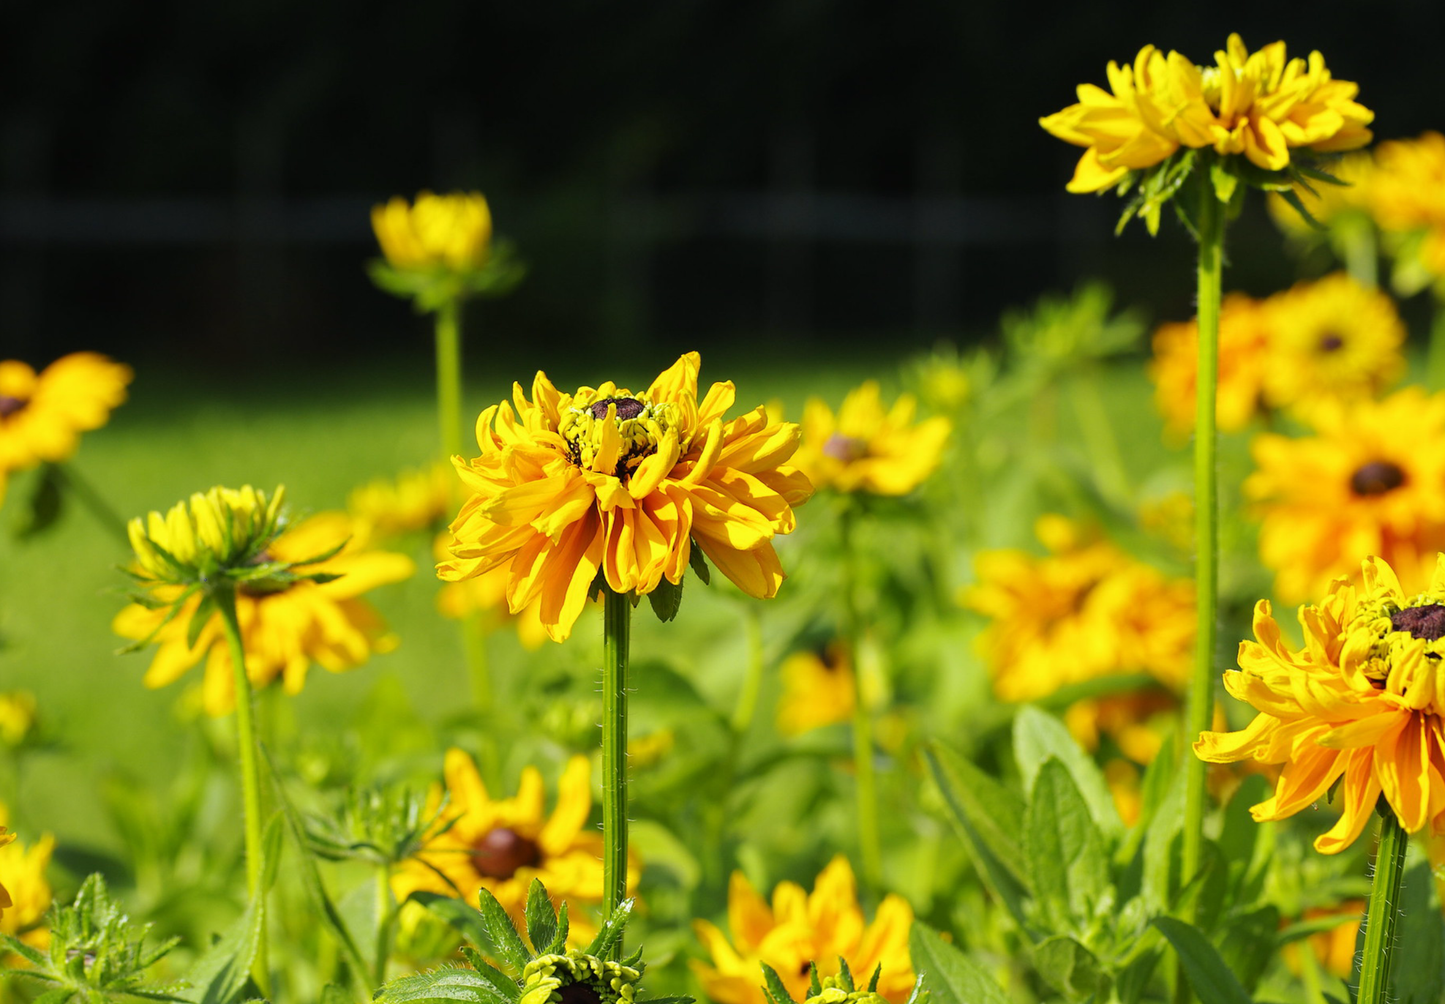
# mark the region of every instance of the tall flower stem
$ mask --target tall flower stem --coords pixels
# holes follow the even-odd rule
[[[1218,347],[1221,292],[1224,210],[1207,184],[1201,197],[1198,224],[1199,241],[1197,307],[1199,333],[1194,454],[1196,573],[1196,633],[1194,670],[1189,689],[1186,736],[1191,740],[1211,726],[1214,701],[1218,542],[1216,442],[1216,394],[1218,378]],[[1181,881],[1188,882],[1197,874],[1201,862],[1203,818],[1207,801],[1205,762],[1189,755],[1186,768],[1185,814],[1182,838]]]
[[[748,659],[745,678],[732,718],[732,726],[737,736],[746,733],[750,727],[756,711],[764,668],[764,652],[761,620],[757,605],[750,603],[743,609],[748,647]]]
[[[214,601],[221,615],[233,668],[238,754],[240,763],[243,799],[244,837],[248,896],[261,912],[257,952],[253,965],[253,974],[263,994],[269,995],[266,931],[264,908],[259,906],[262,889],[262,857],[261,790],[253,695],[245,663],[245,655],[236,608],[235,591],[230,586],[213,590]]]
[[[440,437],[442,449],[447,459],[462,452],[461,404],[462,378],[460,325],[460,304],[456,297],[445,301],[436,311],[435,332],[437,395]]]
[[[391,947],[393,926],[395,915],[393,899],[390,884],[390,866],[384,864],[378,868],[376,879],[376,895],[377,929],[375,956],[375,983],[378,987],[386,983],[386,973]]]
[[[845,500],[840,516],[840,530],[843,558],[843,584],[844,639],[848,662],[852,669],[854,693],[853,731],[860,862],[864,887],[876,893],[882,886],[882,862],[876,777],[874,766],[871,709],[867,705],[862,684],[863,673],[859,661],[860,640],[862,621],[858,605],[858,575],[853,533],[854,510],[851,501]]]
[[[1382,798],[1379,804],[1382,819],[1373,880],[1366,916],[1357,1004],[1382,1004],[1386,1001],[1395,944],[1395,929],[1409,837],[1400,824],[1392,808]]]
[[[608,917],[626,899],[628,852],[627,783],[626,758],[628,726],[627,719],[627,676],[630,642],[631,599],[629,595],[617,593],[604,584],[604,655],[602,685],[603,693],[603,851],[604,917]],[[612,947],[612,958],[621,959],[621,938]]]

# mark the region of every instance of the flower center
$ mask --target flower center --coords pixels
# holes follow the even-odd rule
[[[623,392],[589,400],[594,391],[579,392],[573,406],[564,410],[558,430],[567,444],[569,458],[579,467],[613,475],[626,482],[642,460],[656,452],[659,443],[673,423],[673,407],[666,403],[655,403]],[[615,435],[607,427],[609,409],[613,409]]]
[[[7,418],[25,409],[29,403],[29,399],[15,397],[4,395],[0,395],[0,419]]]
[[[1332,353],[1341,349],[1344,345],[1344,341],[1343,337],[1332,331],[1328,331],[1318,339],[1318,349],[1324,353]]]
[[[469,858],[479,873],[488,877],[502,879],[511,878],[521,867],[535,867],[541,860],[541,850],[535,842],[511,829],[503,827],[491,830],[474,846]]]
[[[588,409],[594,419],[606,419],[609,405],[616,405],[616,417],[621,420],[635,419],[646,410],[646,405],[634,398],[622,397],[610,397],[597,401],[590,405]]]
[[[1408,632],[1413,638],[1434,641],[1445,636],[1445,605],[1437,604],[1430,604],[1422,606],[1405,608],[1390,615],[1391,624],[1395,631]]]
[[[601,1004],[601,998],[596,988],[585,982],[573,982],[560,987],[556,991],[561,1000],[561,1004]]]
[[[868,445],[865,440],[855,437],[846,436],[840,433],[833,433],[822,447],[822,452],[828,456],[846,463],[857,461],[868,454]]]
[[[1372,461],[1363,465],[1355,471],[1350,480],[1350,486],[1353,493],[1358,496],[1365,497],[1385,494],[1402,486],[1406,480],[1405,472],[1396,464],[1386,461]]]

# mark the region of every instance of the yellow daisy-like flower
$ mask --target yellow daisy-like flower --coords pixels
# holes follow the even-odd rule
[[[403,471],[396,479],[378,478],[352,491],[348,497],[347,508],[371,538],[397,536],[416,531],[429,530],[443,523],[452,509],[455,478],[448,464],[438,463],[422,469]]]
[[[14,833],[6,835],[4,826],[0,826],[0,932],[14,936],[32,947],[43,949],[49,944],[49,931],[43,924],[53,898],[52,890],[45,876],[55,845],[54,837],[47,833],[28,848],[21,842],[8,849],[2,849],[16,838]],[[4,816],[4,807],[0,805],[0,817]]]
[[[237,588],[236,609],[246,656],[246,669],[253,686],[262,687],[280,678],[288,694],[300,692],[312,662],[336,673],[364,664],[372,652],[391,650],[397,642],[375,610],[360,595],[380,585],[402,580],[415,573],[414,561],[401,554],[367,550],[351,517],[341,511],[318,514],[285,531],[266,544],[262,560],[281,564],[304,563],[307,576],[321,576],[326,582],[303,578],[283,584],[261,579],[254,588],[243,583]],[[202,604],[202,595],[193,591],[173,617],[168,606],[151,608],[137,602],[121,610],[111,626],[124,638],[154,641],[159,647],[143,681],[149,687],[164,686],[204,659],[203,703],[209,715],[225,715],[235,706],[231,662],[220,614],[210,609],[205,623],[197,628],[190,623]],[[150,592],[161,603],[174,602],[184,591],[181,585],[157,584]]]
[[[442,266],[458,271],[479,267],[487,261],[492,231],[491,214],[485,198],[478,192],[437,195],[424,190],[410,206],[403,197],[394,197],[384,205],[374,206],[371,214],[373,229],[387,261],[398,269],[421,269]]]
[[[1399,234],[1420,236],[1420,242],[1413,255],[1428,272],[1436,276],[1445,275],[1445,137],[1436,132],[1428,132],[1413,140],[1398,140],[1382,143],[1376,151],[1376,166],[1368,191],[1369,206],[1381,229]]]
[[[1318,434],[1296,439],[1274,434],[1259,435],[1251,446],[1257,469],[1245,481],[1244,490],[1261,518],[1259,541],[1261,561],[1275,573],[1274,593],[1282,602],[1295,603],[1322,592],[1334,578],[1351,573],[1367,555],[1378,555],[1391,564],[1407,583],[1422,584],[1433,567],[1435,554],[1445,543],[1445,395],[1429,396],[1419,387],[1408,387],[1380,402],[1332,403],[1313,414]]]
[[[783,735],[797,735],[827,725],[850,720],[855,708],[854,672],[843,644],[833,643],[817,651],[804,651],[793,653],[779,667],[783,691],[777,710],[777,727]]]
[[[939,415],[915,424],[916,400],[911,394],[901,395],[891,408],[884,410],[877,381],[870,380],[848,393],[836,415],[821,399],[813,398],[806,403],[802,424],[802,440],[794,461],[817,487],[846,493],[857,492],[888,496],[902,496],[919,486],[938,466],[951,429],[951,421]]]
[[[450,557],[437,566],[441,579],[460,582],[510,562],[507,603],[514,614],[541,597],[541,620],[555,641],[567,638],[599,572],[614,592],[648,594],[664,580],[680,585],[695,546],[744,592],[761,599],[775,596],[784,576],[771,540],[795,528],[793,508],[809,499],[813,488],[802,472],[784,465],[798,447],[797,426],[770,422],[763,406],[731,421],[723,421],[736,396],[732,382],[714,384],[700,403],[696,397],[700,358],[696,352],[684,355],[640,394],[608,382],[564,395],[539,371],[529,400],[517,384],[511,401],[485,409],[476,423],[481,456],[453,461],[469,495],[451,529]]]
[[[515,614],[508,609],[507,587],[511,577],[511,564],[502,564],[465,581],[443,583],[436,599],[438,611],[445,617],[458,620],[475,615],[483,615],[490,629],[509,623],[516,631],[525,650],[536,651],[550,638],[541,619],[541,596],[537,597]],[[440,562],[447,559],[450,535],[444,532],[434,541],[434,555]]]
[[[534,878],[542,880],[556,906],[567,900],[575,942],[590,930],[584,907],[603,901],[602,836],[585,828],[593,806],[588,758],[578,755],[570,759],[560,779],[556,805],[550,818],[545,818],[542,774],[530,765],[523,770],[516,796],[504,799],[491,798],[470,755],[453,747],[445,757],[445,789],[450,801],[417,859],[404,862],[392,876],[392,890],[400,901],[416,890],[463,897],[478,907],[478,890],[485,887],[517,921],[523,920],[528,887]],[[634,854],[628,864],[628,891],[634,890],[640,869]],[[433,811],[442,804],[442,788],[436,787],[429,800]]]
[[[1188,677],[1193,640],[1193,585],[1187,580],[1171,580],[1063,516],[1047,515],[1036,521],[1036,534],[1051,554],[1043,559],[1014,549],[981,552],[975,560],[979,583],[962,591],[962,603],[992,619],[979,638],[980,650],[989,664],[996,694],[1005,701],[1029,701],[1049,695],[1063,687],[1107,675],[1143,671],[1175,689]]]
[[[1232,293],[1224,298],[1219,319],[1218,384],[1216,398],[1216,423],[1221,431],[1239,431],[1260,413],[1268,361],[1267,354],[1271,332],[1271,315],[1263,303],[1241,293]],[[1166,435],[1179,440],[1193,431],[1195,419],[1198,342],[1198,321],[1163,323],[1153,336],[1154,357],[1147,370],[1155,386],[1155,402],[1166,422]]]
[[[712,959],[711,966],[696,959],[691,962],[709,998],[719,1004],[766,1004],[759,974],[762,962],[774,967],[793,999],[804,1000],[809,986],[809,962],[816,964],[820,979],[839,974],[838,958],[842,958],[864,986],[880,964],[882,968],[877,992],[893,1004],[905,1002],[915,981],[907,942],[914,915],[906,900],[892,893],[883,898],[871,923],[866,922],[857,900],[855,879],[846,857],[836,856],[818,876],[811,894],[789,881],[775,886],[770,907],[740,872],[732,874],[728,900],[728,935],[707,920],[694,920],[694,931]]]
[[[1273,797],[1251,808],[1256,821],[1283,819],[1318,801],[1339,781],[1341,818],[1314,843],[1321,853],[1336,853],[1352,844],[1364,828],[1382,793],[1405,831],[1414,833],[1430,824],[1434,834],[1445,832],[1445,674],[1441,667],[1445,633],[1445,557],[1441,555],[1425,592],[1407,595],[1389,564],[1374,556],[1361,564],[1361,585],[1357,588],[1343,578],[1334,581],[1322,602],[1299,610],[1306,645],[1296,651],[1285,642],[1267,600],[1256,604],[1253,640],[1240,644],[1238,670],[1225,673],[1225,689],[1260,712],[1248,727],[1236,733],[1203,732],[1193,748],[1201,759],[1217,763],[1245,760],[1284,765]]]
[[[1332,398],[1351,399],[1370,397],[1398,378],[1404,368],[1402,349],[1406,333],[1392,299],[1384,293],[1363,285],[1342,271],[1313,282],[1303,282],[1271,298],[1268,304],[1271,331],[1263,394],[1273,407],[1293,409],[1307,416],[1321,401]]]
[[[97,353],[81,352],[61,357],[38,374],[31,366],[16,360],[0,360],[0,501],[3,501],[8,475],[47,462],[60,462],[72,456],[78,447],[80,433],[105,426],[111,412],[123,402],[134,371]]]
[[[12,747],[19,747],[31,733],[35,726],[37,714],[37,703],[33,694],[26,691],[0,692],[0,744]]]

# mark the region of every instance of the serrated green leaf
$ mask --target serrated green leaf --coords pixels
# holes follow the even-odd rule
[[[1176,918],[1163,916],[1152,921],[1175,949],[1191,987],[1202,1004],[1253,1004],[1237,977],[1229,970],[1216,950],[1198,929]]]
[[[34,1000],[31,1004],[67,1004],[78,992],[69,987],[56,987],[42,994]]]
[[[46,956],[36,949],[14,936],[4,932],[0,932],[0,946],[20,956],[33,965],[39,967],[44,967],[47,961]]]
[[[465,960],[504,997],[512,1001],[520,1000],[521,988],[516,980],[503,973],[488,962],[478,950],[464,943],[459,950]]]
[[[1123,832],[1123,825],[1104,776],[1092,759],[1077,743],[1061,720],[1027,704],[1018,712],[1014,727],[1014,750],[1025,784],[1025,791],[1030,793],[1043,762],[1051,756],[1056,758],[1069,773],[1088,807],[1092,817],[1106,837],[1111,838]]]
[[[510,1004],[510,999],[501,995],[491,983],[479,973],[470,969],[447,967],[397,979],[381,988],[374,999],[377,1004],[411,1004],[432,1001],[449,1002],[454,1001],[466,1004]]]
[[[1097,959],[1083,944],[1068,935],[1057,935],[1035,945],[1033,951],[1035,967],[1048,983],[1071,1000],[1083,1000],[1099,992],[1104,976]]]
[[[681,583],[673,584],[664,577],[659,582],[656,588],[647,594],[648,600],[655,615],[663,622],[670,622],[676,617],[682,601],[683,587]]]
[[[546,954],[553,954],[563,951],[566,945],[570,929],[567,900],[563,900],[558,911],[557,927],[552,942],[542,951]]]
[[[264,902],[262,896],[252,899],[245,910],[220,939],[199,958],[185,977],[191,989],[188,999],[199,1004],[228,1004],[239,999],[249,977],[250,969],[257,953],[264,922]]]
[[[940,1004],[1009,1004],[1008,998],[992,977],[956,947],[944,941],[939,932],[921,920],[915,920],[908,936],[913,969],[928,982],[929,991]]]
[[[509,915],[489,890],[482,887],[479,891],[480,914],[484,934],[483,945],[492,949],[494,956],[513,968],[517,973],[521,972],[532,957]],[[441,904],[433,900],[428,906],[435,911]]]
[[[764,961],[761,965],[764,979],[764,988],[772,1004],[795,1004],[790,994],[775,969]]]
[[[619,944],[634,905],[634,900],[630,898],[623,901],[601,926],[591,945],[586,949],[586,953],[602,959],[608,958],[613,946]]]
[[[557,926],[557,915],[545,888],[539,879],[534,877],[529,888],[525,911],[528,936],[534,951],[540,954],[551,944],[556,934]]]
[[[1024,821],[1025,843],[1037,906],[1050,929],[1056,932],[1082,932],[1089,928],[1095,909],[1109,885],[1108,865],[1102,838],[1084,800],[1067,769],[1057,758],[1049,757],[1040,768]]]

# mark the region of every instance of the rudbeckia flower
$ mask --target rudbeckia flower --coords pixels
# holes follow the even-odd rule
[[[1377,223],[1393,241],[1392,252],[1405,257],[1434,277],[1445,276],[1445,137],[1436,132],[1428,132],[1416,139],[1384,142],[1375,152],[1375,168],[1367,191],[1369,207]],[[1398,286],[1403,272],[1397,268],[1394,278]]]
[[[1218,380],[1216,399],[1216,420],[1219,431],[1239,431],[1260,413],[1271,330],[1270,314],[1263,303],[1238,292],[1224,298],[1219,319]],[[1166,423],[1166,435],[1180,440],[1194,430],[1198,358],[1198,320],[1162,324],[1153,335],[1153,357],[1147,370],[1155,386],[1155,402]]]
[[[816,964],[820,979],[838,975],[841,957],[860,981],[867,981],[881,964],[882,970],[877,992],[892,1004],[903,1004],[915,983],[907,940],[914,916],[907,902],[895,894],[884,896],[871,923],[866,921],[857,900],[855,879],[846,858],[839,855],[818,876],[812,894],[791,881],[778,884],[768,905],[739,871],[732,874],[728,899],[728,935],[707,920],[694,920],[695,933],[713,959],[711,965],[695,960],[690,963],[702,982],[707,996],[718,1004],[767,1004],[758,973],[763,962],[773,967],[794,999],[803,1000],[809,988],[809,962]]]
[[[54,895],[45,875],[54,851],[55,839],[48,833],[28,848],[21,842],[8,849],[2,849],[15,838],[15,834],[4,834],[5,827],[0,826],[0,932],[17,937],[27,944],[43,950],[49,943],[49,930],[43,925]],[[4,812],[4,807],[0,805],[0,817]]]
[[[545,817],[543,783],[540,772],[533,766],[524,767],[515,797],[492,799],[470,755],[453,747],[445,757],[445,790],[449,800],[435,830],[415,859],[404,862],[392,876],[392,889],[399,902],[416,890],[461,897],[478,907],[478,890],[485,887],[517,921],[523,920],[528,890],[533,879],[541,879],[556,906],[567,900],[574,941],[590,932],[584,908],[603,900],[602,836],[586,827],[592,808],[589,761],[582,755],[571,757],[560,779],[556,805],[550,818]],[[639,868],[634,856],[628,867],[628,889],[635,888]],[[442,788],[433,791],[429,802],[433,811],[442,805]]]
[[[478,192],[438,195],[423,190],[412,205],[399,196],[373,208],[371,218],[376,237],[388,262],[397,269],[423,269],[441,266],[456,270],[480,267],[487,260],[492,230],[491,214],[485,198]]]
[[[0,502],[4,498],[7,475],[47,462],[58,462],[68,459],[77,450],[80,433],[104,426],[112,410],[125,401],[127,386],[134,376],[131,369],[96,353],[84,352],[63,356],[38,374],[26,363],[14,360],[0,361]]]
[[[1292,409],[1306,416],[1323,400],[1369,398],[1398,378],[1404,368],[1403,347],[1406,331],[1390,296],[1363,285],[1342,271],[1312,282],[1303,282],[1268,300],[1270,336],[1264,378],[1264,394],[1271,407]]]
[[[783,735],[796,735],[831,724],[847,721],[852,717],[855,706],[854,671],[843,644],[834,643],[817,650],[795,652],[784,660],[779,670],[783,689],[777,709],[777,728]]]
[[[402,471],[395,479],[379,478],[353,490],[348,496],[347,508],[371,539],[394,536],[435,528],[444,522],[452,509],[455,480],[449,465],[438,463],[426,468]]]
[[[1317,433],[1302,439],[1263,433],[1251,444],[1256,467],[1243,486],[1261,520],[1259,542],[1261,561],[1275,573],[1274,593],[1281,601],[1293,603],[1321,593],[1335,577],[1350,574],[1367,555],[1379,555],[1408,583],[1421,586],[1432,569],[1436,552],[1445,546],[1445,435],[1445,395],[1429,396],[1419,387],[1408,387],[1380,402],[1328,402],[1310,413]]]
[[[412,559],[400,554],[367,550],[347,513],[320,513],[272,537],[263,532],[238,553],[231,554],[227,568],[237,571],[276,569],[278,573],[242,580],[236,587],[236,607],[251,684],[259,688],[280,679],[288,693],[300,692],[312,662],[336,673],[362,665],[374,651],[389,651],[397,642],[375,610],[360,597],[372,588],[407,578],[416,570]],[[112,625],[120,636],[159,646],[143,682],[150,687],[164,686],[204,660],[203,699],[208,714],[220,716],[234,707],[232,667],[221,617],[202,592],[176,581],[155,581],[143,599],[121,610]],[[153,514],[148,538],[138,529],[133,536],[143,554],[149,542],[159,543],[168,556],[188,562],[182,518]],[[160,573],[170,571],[165,561],[152,546],[150,555]],[[246,534],[233,533],[237,545]],[[263,509],[275,508],[262,497]]]
[[[641,393],[608,383],[561,394],[542,372],[535,375],[530,402],[518,383],[512,401],[486,408],[477,421],[478,458],[452,460],[469,495],[451,528],[450,557],[437,566],[441,579],[460,582],[510,562],[507,603],[514,614],[541,597],[541,620],[555,641],[567,638],[599,574],[615,593],[651,593],[663,580],[680,585],[695,546],[744,592],[761,599],[775,596],[784,576],[771,540],[794,529],[793,507],[807,501],[813,488],[802,472],[784,465],[797,447],[797,426],[770,422],[763,406],[725,422],[736,395],[732,382],[714,384],[700,403],[697,398],[699,354],[688,352]]]
[[[948,419],[938,415],[915,425],[916,399],[905,393],[887,410],[882,405],[878,382],[869,380],[849,393],[836,414],[822,401],[814,397],[806,403],[802,424],[802,440],[794,461],[816,487],[847,493],[855,492],[899,497],[912,491],[938,467],[952,425]]]
[[[1273,796],[1250,809],[1256,821],[1284,819],[1322,799],[1338,781],[1341,816],[1332,828],[1314,841],[1317,850],[1328,855],[1345,849],[1359,837],[1382,795],[1406,832],[1445,832],[1445,675],[1440,658],[1445,648],[1445,556],[1440,556],[1428,587],[1422,593],[1406,594],[1388,563],[1374,556],[1363,561],[1359,588],[1342,578],[1332,583],[1322,603],[1301,608],[1299,619],[1306,644],[1295,650],[1284,639],[1267,600],[1257,603],[1254,618],[1255,640],[1240,644],[1238,670],[1225,673],[1225,689],[1259,713],[1242,732],[1203,732],[1193,748],[1202,760],[1219,763],[1245,760],[1284,765]]]
[[[523,647],[529,651],[537,651],[550,638],[541,619],[541,597],[537,597],[514,615],[507,604],[507,590],[511,575],[511,565],[503,564],[464,581],[444,582],[436,597],[437,609],[443,616],[457,620],[480,614],[489,628],[508,624],[514,628]],[[434,552],[439,561],[448,558],[449,535],[444,533],[435,540]]]

